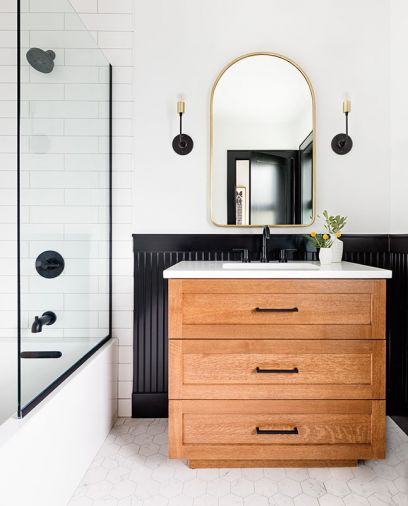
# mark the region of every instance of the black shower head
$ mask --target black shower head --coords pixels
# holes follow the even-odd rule
[[[45,51],[41,49],[37,48],[31,48],[26,52],[26,57],[30,65],[35,69],[40,72],[45,73],[49,73],[53,71],[54,65],[54,60],[56,56],[54,51],[50,50]]]

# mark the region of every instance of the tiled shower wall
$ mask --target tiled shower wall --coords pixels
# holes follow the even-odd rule
[[[132,383],[132,317],[133,301],[132,272],[132,156],[133,148],[132,127],[133,105],[132,96],[133,64],[132,60],[133,46],[133,8],[131,0],[76,0],[73,5],[114,68],[113,141],[114,231],[113,260],[113,336],[119,338],[119,415],[130,416]],[[16,203],[15,192],[16,170],[16,42],[16,0],[1,0],[0,5],[0,222],[1,243],[0,258],[0,337],[16,337]],[[70,192],[69,173],[61,178],[61,153],[56,152],[48,157],[48,168],[42,162],[31,189],[29,178],[23,174],[23,183],[32,200],[21,216],[31,231],[58,228],[64,221],[64,210],[61,205],[62,191],[65,199]],[[37,118],[36,132],[41,151],[42,134],[58,137],[57,133],[82,136],[81,129],[93,128],[96,133],[102,124],[93,115],[90,103],[82,97],[77,109],[82,112],[75,118],[74,105],[70,111],[72,118],[64,118],[65,122],[49,121],[56,109],[59,90],[38,80],[30,91],[34,93],[30,98],[38,100],[37,110],[43,109],[48,125],[41,124],[41,113]],[[87,170],[86,190],[81,193],[71,192],[77,207],[75,228],[91,226],[95,227],[104,220],[102,206],[98,206],[98,193],[106,184],[88,170],[90,166],[86,158],[91,143],[96,140],[85,138],[75,140],[83,145],[84,153],[72,153],[71,161],[77,170]],[[52,31],[73,30],[75,17],[61,12],[60,3],[54,0],[30,0],[22,3],[23,10],[30,9],[30,27],[39,32],[32,37],[31,45],[46,46]],[[36,275],[24,277],[23,288],[28,296],[32,289],[34,304],[41,297],[41,306],[48,303],[65,303],[58,293],[46,293],[46,285]],[[81,46],[81,38],[77,37],[71,56],[76,51],[76,64],[82,68],[75,75],[76,82],[66,83],[72,94],[82,93],[81,86],[92,71],[81,59],[87,48]],[[32,238],[23,245],[23,256],[33,255],[43,246],[42,241],[46,236],[38,235],[36,242]],[[72,317],[76,316],[81,297],[77,288],[70,288],[68,279],[65,294],[68,303],[71,290]],[[102,246],[97,251],[91,248],[90,261],[84,268],[98,269],[98,259],[103,259]],[[71,263],[76,262],[79,269],[81,260],[80,241],[71,243]],[[35,147],[25,145],[27,167],[35,168],[36,158]],[[104,281],[91,276],[89,282],[98,282],[98,289],[92,289],[92,304],[98,306],[98,293]],[[42,202],[41,188],[53,189],[53,195],[47,191],[50,201]],[[70,280],[78,286],[86,280],[86,276]],[[32,266],[31,257],[28,265],[23,267],[29,275]],[[96,320],[85,325],[88,329],[96,324]],[[23,116],[27,114],[27,104],[23,104]],[[99,310],[98,325],[103,316]],[[25,128],[34,128],[32,123]],[[106,79],[100,75],[101,83]],[[45,77],[33,74],[39,79]],[[79,158],[84,165],[80,167]],[[76,335],[72,329],[69,334]],[[89,287],[83,287],[86,293]]]
[[[131,416],[132,373],[133,369],[132,354],[133,334],[132,330],[133,304],[133,265],[131,236],[133,231],[132,221],[133,191],[133,154],[134,146],[132,121],[133,117],[133,18],[134,0],[72,0],[73,4],[87,28],[91,31],[113,67],[114,87],[113,120],[113,169],[113,223],[113,336],[119,339],[119,375],[118,408],[119,416]]]
[[[22,279],[21,318],[22,336],[32,340],[31,324],[35,316],[52,309],[57,315],[57,322],[42,332],[40,338],[78,338],[83,342],[87,337],[100,339],[108,335],[108,275],[109,123],[109,64],[67,0],[32,0],[22,7],[21,22],[21,102],[22,106],[21,123],[21,262]],[[40,253],[50,249],[58,251],[65,258],[65,270],[59,278],[47,279],[39,276],[34,267],[35,260]],[[55,51],[55,67],[51,73],[42,73],[30,66],[25,57],[26,52],[32,47]]]
[[[16,304],[16,165],[16,24],[16,0],[0,0],[0,7],[0,236],[1,240],[0,247],[0,338],[16,338],[17,309]]]

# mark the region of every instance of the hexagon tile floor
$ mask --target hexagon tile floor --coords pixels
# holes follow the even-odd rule
[[[369,461],[356,468],[262,469],[209,469],[191,470],[183,462],[167,459],[167,419],[125,419],[118,420],[80,484],[68,506],[321,506],[408,505],[408,436],[403,433],[394,422],[388,419],[387,424],[388,449],[386,461]]]

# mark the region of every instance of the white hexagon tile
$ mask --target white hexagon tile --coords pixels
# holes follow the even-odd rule
[[[391,505],[408,506],[408,437],[391,420],[387,419],[387,458],[383,461],[369,461],[356,468],[270,469],[189,469],[184,462],[167,459],[167,419],[135,419],[123,418],[118,420],[80,484],[68,506],[378,506]]]

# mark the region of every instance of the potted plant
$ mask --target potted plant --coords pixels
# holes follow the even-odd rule
[[[347,217],[341,216],[340,215],[334,216],[330,215],[326,209],[323,213],[324,220],[324,226],[331,238],[331,245],[330,247],[332,251],[332,263],[338,263],[342,261],[343,249],[343,243],[340,239],[342,229],[346,226],[347,222]]]
[[[311,240],[316,248],[319,252],[319,260],[322,265],[326,265],[332,263],[332,253],[331,248],[333,240],[329,234],[325,233],[318,233],[313,230],[307,238]]]

